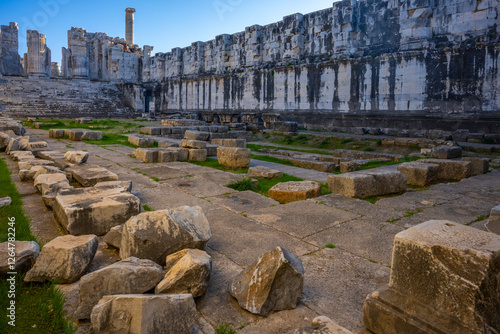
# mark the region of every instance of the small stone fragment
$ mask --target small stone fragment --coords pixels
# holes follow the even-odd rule
[[[80,151],[67,151],[64,156],[66,160],[73,164],[79,165],[87,162],[88,158],[89,158],[89,154],[88,152]]]
[[[5,275],[9,272],[19,272],[23,270],[30,269],[34,264],[40,253],[40,249],[38,244],[33,241],[16,241],[12,242],[6,242],[0,243],[0,276]],[[12,257],[8,254],[13,251],[15,255],[15,264],[9,263],[9,258]]]

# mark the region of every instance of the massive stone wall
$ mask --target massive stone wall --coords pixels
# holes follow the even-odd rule
[[[495,131],[500,129],[500,79],[498,71],[499,48],[498,1],[423,0],[401,1],[365,1],[337,1],[332,8],[305,15],[297,14],[286,17],[280,22],[266,26],[253,26],[240,33],[220,36],[211,41],[194,43],[189,47],[152,57],[149,89],[153,91],[157,111],[183,110],[190,111],[279,112],[287,119],[296,120],[305,125],[324,128],[362,126],[439,128],[449,130],[459,127],[473,128],[479,131]]]
[[[462,128],[486,132],[500,131],[500,79],[498,70],[499,48],[499,0],[344,0],[334,3],[331,8],[304,15],[293,14],[276,23],[264,26],[254,25],[239,33],[220,35],[208,42],[196,42],[185,48],[175,48],[169,52],[152,54],[153,46],[139,47],[119,38],[112,38],[102,33],[90,33],[83,29],[73,27],[68,33],[68,48],[64,48],[60,77],[115,83],[123,90],[127,103],[138,112],[152,110],[162,113],[182,111],[205,113],[263,114],[271,112],[280,113],[285,120],[296,120],[305,126],[328,129],[360,126],[451,130]],[[24,58],[25,65],[33,57],[29,52]]]

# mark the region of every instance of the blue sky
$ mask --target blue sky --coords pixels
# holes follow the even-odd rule
[[[307,13],[327,8],[332,6],[333,0],[281,0],[277,1],[255,0],[146,0],[140,1],[104,0],[0,0],[0,24],[6,25],[10,22],[18,22],[20,28],[19,51],[22,56],[26,51],[26,30],[31,29],[39,31],[47,36],[47,43],[52,52],[52,61],[61,61],[61,47],[67,46],[67,32],[72,26],[83,28],[90,32],[103,32],[113,37],[125,37],[125,8],[130,7],[136,8],[135,19],[135,43],[141,45],[151,45],[155,47],[153,53],[170,51],[173,47],[185,47],[196,41],[205,41],[213,39],[217,34],[241,32],[248,26],[255,24],[264,25],[281,20],[284,16],[296,13]]]

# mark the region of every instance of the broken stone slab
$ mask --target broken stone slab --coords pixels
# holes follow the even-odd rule
[[[214,139],[210,142],[212,142],[212,144],[226,146],[231,147],[246,148],[246,140],[244,139],[233,139],[225,138],[222,138],[218,139]]]
[[[276,200],[281,203],[289,203],[297,201],[302,201],[304,200],[321,196],[321,186],[318,182],[312,181],[302,181],[298,182],[293,181],[289,182],[278,183],[269,190],[269,197]]]
[[[180,147],[191,149],[206,149],[207,145],[206,141],[192,140],[183,139],[181,143]]]
[[[263,255],[256,261],[247,267],[233,279],[229,289],[230,294],[236,299],[241,307],[254,314],[266,315],[272,311],[278,311],[292,309],[296,307],[298,300],[301,296],[304,282],[304,269],[301,260],[282,247],[277,248]]]
[[[72,181],[72,176],[71,172],[63,171],[59,168],[54,166],[35,166],[30,169],[30,173],[26,176],[30,176],[31,173],[34,169],[35,173],[32,180],[36,180],[39,175],[46,174],[56,174],[61,173],[65,175],[68,181]]]
[[[15,161],[19,161],[34,160],[35,158],[35,157],[32,152],[28,151],[13,151],[9,153],[8,153],[12,160]]]
[[[74,315],[76,319],[90,319],[93,307],[97,304],[102,297],[108,295],[131,294],[141,294],[153,289],[162,280],[162,267],[151,260],[141,260],[135,257],[131,257],[83,276],[79,283],[79,305]]]
[[[64,134],[68,136],[71,141],[75,141],[90,140],[92,141],[97,140],[102,140],[103,135],[102,131],[89,130],[83,129],[65,129]]]
[[[295,122],[275,121],[272,125],[273,130],[277,132],[297,132],[298,130],[298,124]]]
[[[40,174],[35,178],[34,185],[39,193],[43,195],[52,189],[61,188],[69,188],[70,186],[65,174],[61,173],[55,173],[51,174]]]
[[[165,141],[159,141],[158,143],[158,147],[161,148],[166,148],[164,149],[168,148],[179,147],[179,144],[175,143],[173,143]]]
[[[219,164],[227,166],[234,168],[243,168],[248,167],[251,161],[251,151],[245,148],[229,147],[225,147],[221,146],[217,148],[217,156]]]
[[[175,209],[163,210],[151,212],[145,212],[131,218],[125,223],[120,248],[120,255],[121,259],[133,256],[152,260],[162,265],[166,264],[166,257],[183,249],[189,248],[194,249],[204,249],[211,236],[211,230],[208,221],[200,207],[192,207],[184,206]]]
[[[34,158],[32,159],[22,159],[24,160],[18,162],[18,166],[20,170],[28,170],[35,166],[54,166],[54,162],[49,160],[39,159]]]
[[[141,133],[142,133],[153,136],[161,136],[162,134],[162,128],[160,127],[142,127],[141,129]]]
[[[187,130],[184,135],[184,139],[190,140],[201,141],[208,141],[210,136],[210,133],[208,132],[196,131]]]
[[[365,198],[377,196],[382,196],[403,193],[406,191],[407,183],[406,177],[399,171],[380,170],[368,170],[364,171],[359,171],[338,175],[328,175],[328,183],[331,191],[348,197],[359,198]]]
[[[485,174],[489,172],[490,164],[490,159],[486,158],[465,157],[461,161],[466,161],[471,163],[472,164],[471,169],[471,176],[475,176]]]
[[[178,152],[171,150],[164,149],[160,149],[158,152],[158,161],[159,163],[170,162],[174,162],[178,161]]]
[[[49,138],[63,138],[65,135],[65,129],[50,129],[49,132]]]
[[[123,226],[125,225],[119,225],[114,227],[103,237],[103,241],[109,246],[119,249],[120,248],[121,240],[123,232]]]
[[[196,249],[186,249],[166,257],[166,266],[167,272],[164,278],[155,289],[155,294],[190,294],[195,298],[205,294],[211,274],[212,266],[212,258],[204,251]]]
[[[6,150],[11,138],[10,136],[3,132],[0,132],[0,152],[4,152]]]
[[[353,172],[358,170],[359,169],[359,165],[356,163],[352,161],[342,161],[344,162],[340,162],[339,167],[341,174]]]
[[[64,154],[64,158],[68,161],[73,164],[78,165],[85,163],[86,163],[89,157],[90,156],[88,152],[80,151],[69,151]]]
[[[496,206],[491,210],[490,215],[488,221],[486,225],[486,229],[490,232],[500,235],[500,205]]]
[[[427,163],[440,165],[436,176],[436,180],[441,181],[447,182],[452,181],[460,181],[471,176],[472,174],[472,163],[467,161],[462,161],[439,159],[424,159],[416,161],[419,163]]]
[[[98,188],[116,187],[120,187],[126,189],[126,191],[131,192],[132,190],[132,185],[133,185],[132,181],[107,181],[103,182],[100,182],[98,183],[93,187]]]
[[[431,149],[429,155],[431,158],[440,159],[450,159],[461,158],[462,156],[462,148],[459,146],[453,146],[443,145]]]
[[[277,170],[262,166],[256,166],[254,167],[250,167],[248,171],[248,174],[253,178],[273,179],[282,178],[284,173],[278,170]]]
[[[500,274],[500,236],[449,221],[435,221],[424,223],[397,234],[395,238],[390,283],[386,289],[372,293],[366,299],[363,310],[363,323],[371,332],[378,333],[494,333],[500,326],[500,299],[498,293],[498,278]]]
[[[40,251],[39,245],[33,241],[16,241],[12,242],[6,242],[0,243],[0,277],[10,272],[18,272],[30,269],[35,263],[39,255]],[[9,261],[9,258],[14,258],[15,260],[13,263]]]
[[[24,279],[25,282],[35,281],[38,282],[48,281],[55,282],[62,284],[68,284],[78,281],[86,272],[97,250],[98,244],[98,238],[94,235],[88,235],[76,237],[69,235],[56,238],[44,245],[40,254],[35,264],[32,269],[28,271]]]
[[[91,187],[101,182],[112,181],[118,181],[118,175],[102,167],[91,165],[82,165],[78,166],[73,166],[70,170],[74,179],[84,187]]]
[[[80,235],[89,234],[104,235],[109,232],[112,227],[123,224],[131,217],[140,213],[140,200],[135,196],[122,187],[110,186],[104,187],[78,188],[66,190],[62,190],[56,198],[53,206],[54,216],[57,222],[72,235]]]
[[[159,150],[155,148],[137,148],[132,154],[132,156],[139,160],[143,161],[145,163],[154,163],[158,162],[158,160]]]
[[[177,152],[178,156],[178,161],[188,161],[189,157],[189,150],[184,148],[176,147],[172,147],[167,149],[171,151]]]
[[[131,135],[129,136],[128,137],[128,142],[135,146],[142,147],[149,147],[153,146],[155,142],[153,138],[149,137],[135,135]]]
[[[207,157],[207,150],[205,149],[187,149],[188,151],[188,161],[196,161],[201,162],[206,161]]]
[[[41,159],[53,161],[63,159],[65,159],[64,154],[65,156],[65,154],[59,151],[42,151],[37,154],[37,157]]]
[[[425,187],[431,184],[436,178],[439,169],[439,165],[435,164],[425,163],[411,162],[407,162],[409,163],[404,163],[398,166],[398,171],[404,174],[407,180],[407,184],[416,186]]]
[[[10,206],[12,204],[12,200],[11,197],[4,197],[0,198],[0,208],[7,206]]]
[[[44,141],[40,141],[36,142],[29,142],[26,149],[29,151],[35,152],[49,150],[48,143]]]
[[[140,334],[192,334],[197,315],[196,306],[192,296],[188,294],[182,295],[124,295],[106,296],[101,299],[98,304],[92,311],[91,322],[94,333],[117,333]]]
[[[21,181],[25,182],[26,181],[33,181],[35,176],[39,170],[43,168],[45,166],[33,166],[31,169],[27,170],[21,170],[20,169],[19,174]]]
[[[103,132],[101,131],[85,131],[83,134],[81,139],[84,140],[95,141],[102,140],[103,136]]]

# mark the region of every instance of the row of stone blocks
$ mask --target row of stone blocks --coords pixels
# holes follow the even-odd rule
[[[195,140],[210,141],[214,139],[227,138],[233,138],[251,139],[252,135],[252,131],[228,131],[229,129],[223,126],[212,126],[208,127],[203,127],[145,127],[141,128],[141,133],[153,136],[160,136],[175,139],[181,139],[185,138]],[[208,131],[201,131],[206,130]]]
[[[66,136],[72,141],[92,140],[90,141],[102,140],[103,136],[103,132],[99,131],[84,129],[49,129],[49,138],[62,138]]]

